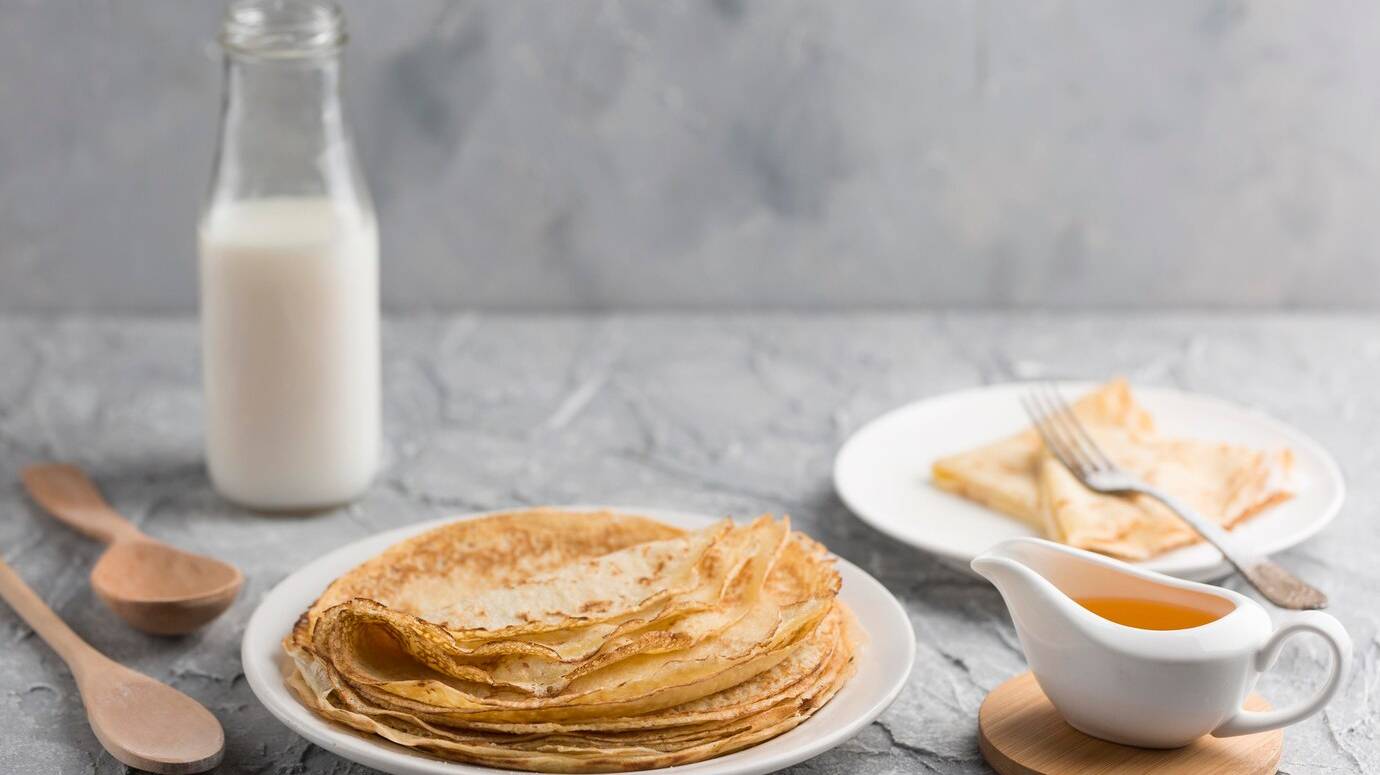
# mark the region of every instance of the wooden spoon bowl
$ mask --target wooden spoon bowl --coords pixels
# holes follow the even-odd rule
[[[216,559],[180,550],[143,534],[138,528],[114,511],[87,476],[77,467],[63,464],[43,464],[26,467],[21,475],[30,496],[54,517],[85,534],[110,545],[91,571],[91,584],[98,597],[131,626],[151,634],[176,635],[190,633],[216,618],[233,603],[243,582],[243,575],[235,567]]]
[[[220,723],[204,706],[180,691],[106,659],[98,670],[90,671],[79,683],[89,723],[98,740],[116,759],[131,767],[161,773],[195,773],[210,769],[220,762],[224,748],[224,734]]]
[[[217,617],[232,604],[242,583],[242,575],[234,567],[213,558],[189,553],[155,540],[143,537],[113,542],[91,570],[90,578],[93,590],[116,614],[138,629],[154,634],[177,635],[193,632]]]

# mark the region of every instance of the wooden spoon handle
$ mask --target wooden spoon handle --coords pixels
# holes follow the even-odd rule
[[[94,660],[104,660],[103,656],[98,653],[59,618],[6,563],[0,560],[0,595],[68,665],[75,675]]]
[[[96,486],[82,470],[69,464],[46,463],[28,466],[21,473],[22,480],[30,496],[51,515],[82,533],[109,544],[118,538],[138,536],[138,528],[118,514],[102,496]]]

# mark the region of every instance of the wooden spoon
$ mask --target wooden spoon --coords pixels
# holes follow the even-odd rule
[[[69,666],[78,688],[93,732],[108,752],[119,761],[134,768],[172,775],[205,772],[220,763],[224,748],[224,732],[218,721],[206,708],[182,692],[110,660],[79,637],[4,562],[0,561],[0,595]]]
[[[233,603],[244,578],[235,567],[210,557],[189,553],[148,537],[120,515],[105,501],[92,481],[78,468],[64,464],[38,464],[23,469],[21,476],[29,495],[53,516],[84,534],[110,544],[91,571],[90,580],[95,593],[116,613],[134,627],[151,634],[174,635],[190,633],[217,617]]]

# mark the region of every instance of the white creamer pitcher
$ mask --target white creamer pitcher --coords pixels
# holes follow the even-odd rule
[[[1353,651],[1350,637],[1335,617],[1316,611],[1282,613],[1277,629],[1262,606],[1237,592],[1143,570],[1117,560],[1039,539],[1025,538],[1002,542],[972,562],[973,569],[997,586],[1014,621],[1027,661],[1043,692],[1070,725],[1089,735],[1123,744],[1155,748],[1181,747],[1206,734],[1222,737],[1249,734],[1288,726],[1317,712],[1332,699],[1348,669]],[[1263,712],[1243,710],[1242,704],[1262,672],[1270,668],[1288,637],[1301,631],[1322,635],[1332,651],[1331,671],[1323,687],[1309,699],[1281,709]],[[1141,629],[1110,621],[1084,608],[1075,599],[1098,597],[1134,598],[1191,607],[1220,617],[1202,626],[1172,630]]]

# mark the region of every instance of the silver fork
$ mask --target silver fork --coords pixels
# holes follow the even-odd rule
[[[1112,495],[1145,494],[1163,503],[1221,552],[1243,577],[1269,601],[1282,608],[1301,610],[1325,608],[1328,600],[1321,591],[1304,582],[1274,562],[1241,550],[1227,532],[1215,523],[1204,518],[1181,501],[1115,465],[1095,442],[1054,385],[1036,386],[1022,397],[1022,404],[1048,449],[1078,480],[1092,491]]]

